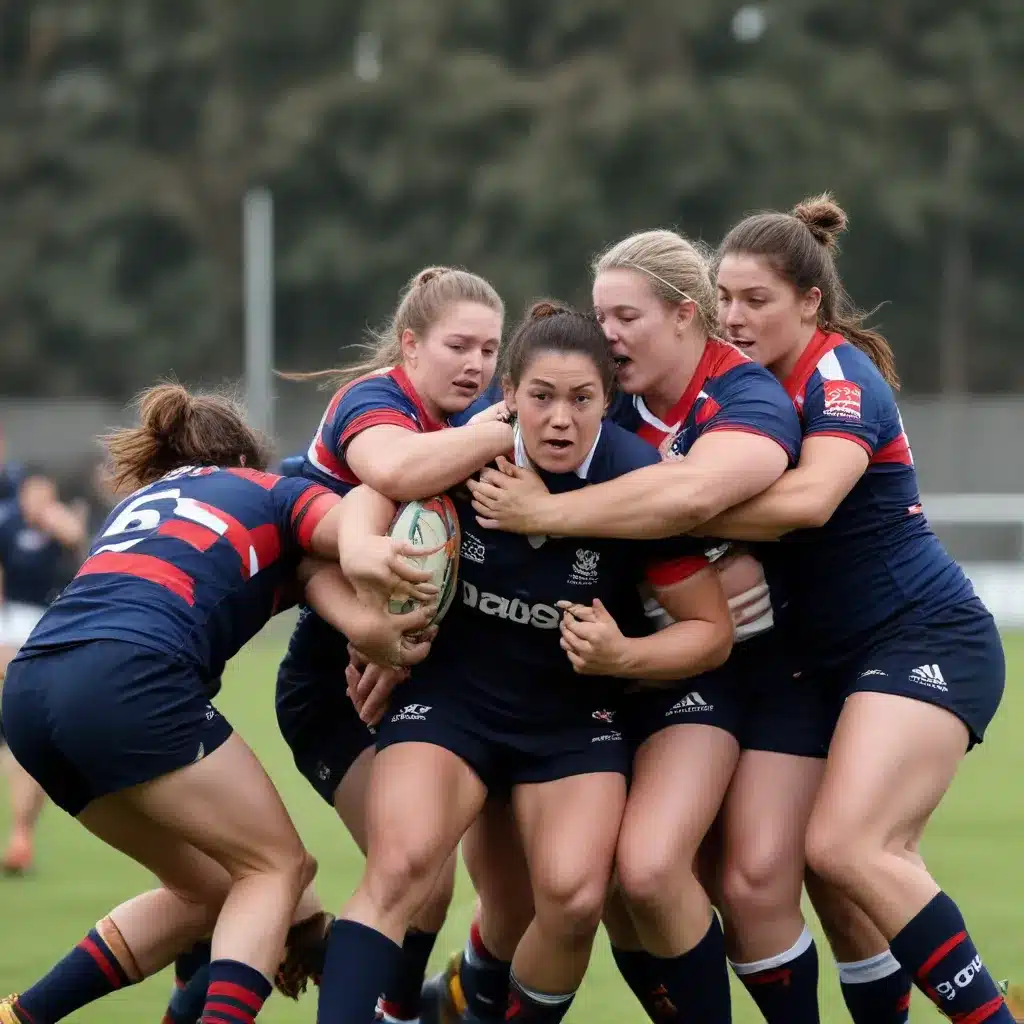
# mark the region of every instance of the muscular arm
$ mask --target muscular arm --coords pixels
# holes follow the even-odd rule
[[[623,677],[649,681],[674,681],[710,670],[724,663],[732,650],[733,630],[731,614],[716,571],[709,567],[681,582],[666,588],[655,588],[656,599],[676,622],[649,636],[627,639]]]
[[[19,501],[24,518],[29,525],[55,539],[61,546],[72,550],[80,547],[86,541],[85,516],[81,511],[75,511],[59,500],[53,483],[44,477],[29,477],[22,485],[19,491]]]
[[[631,538],[662,538],[690,532],[725,509],[749,498],[777,481],[787,467],[788,455],[778,443],[762,435],[725,429],[704,435],[696,441],[685,459],[639,469],[611,481],[564,494],[536,496],[529,532],[576,536]]]
[[[837,507],[852,489],[868,467],[870,457],[861,445],[848,439],[826,436],[811,437],[804,441],[798,465],[762,493],[713,517],[694,532],[718,538],[757,541],[775,540],[794,529],[819,527],[828,522]]]
[[[500,455],[509,452],[514,444],[512,426],[491,419],[456,428],[420,433],[390,424],[370,427],[355,436],[346,447],[345,460],[362,482],[395,501],[405,501],[429,497],[441,493],[464,480]]]

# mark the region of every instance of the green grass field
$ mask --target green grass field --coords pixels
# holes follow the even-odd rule
[[[1024,938],[1017,901],[1024,859],[1024,817],[1014,786],[1024,779],[1024,695],[1014,684],[1024,673],[1024,634],[1007,637],[1009,681],[1001,712],[981,749],[969,758],[948,797],[932,823],[924,851],[937,879],[958,901],[987,963],[997,976],[1024,976]],[[49,807],[41,824],[36,871],[23,880],[0,879],[0,994],[28,986],[110,908],[151,884],[148,874],[97,842],[67,817]],[[329,907],[338,908],[358,878],[362,859],[335,817],[298,774],[277,731],[273,710],[272,685],[284,634],[281,625],[246,649],[230,666],[219,706],[257,751],[279,787],[309,847],[320,861],[319,888]],[[568,1020],[612,1024],[645,1019],[615,971],[602,933],[586,980]],[[166,974],[84,1010],[76,1019],[106,1024],[158,1022],[171,981]],[[472,906],[472,892],[463,876],[434,960],[463,943]],[[831,961],[822,942],[822,1020],[830,1024],[847,1021]],[[259,1019],[272,1024],[314,1020],[316,1000],[308,995],[298,1006],[275,996]],[[735,1022],[750,1024],[760,1019],[743,989],[734,988]],[[916,995],[911,1020],[921,1022],[943,1019]],[[6,806],[0,809],[0,827],[6,830]]]

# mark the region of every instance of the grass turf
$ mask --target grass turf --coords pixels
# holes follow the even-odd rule
[[[1024,859],[1024,822],[1013,787],[1024,775],[1024,695],[1014,685],[1024,672],[1024,634],[1007,636],[1008,682],[1003,705],[984,745],[969,758],[930,827],[923,849],[936,879],[958,900],[987,965],[997,977],[1024,975],[1024,937],[1016,901]],[[0,994],[25,988],[67,951],[108,909],[151,884],[149,874],[98,842],[60,812],[48,807],[41,822],[35,871],[24,879],[0,879]],[[336,909],[357,881],[362,858],[335,817],[298,774],[276,727],[271,690],[284,636],[283,622],[248,646],[230,665],[218,705],[256,750],[279,787],[306,842],[321,863],[317,886],[329,907]],[[602,932],[586,981],[567,1020],[611,1024],[646,1019],[615,971]],[[171,983],[169,972],[81,1011],[73,1019],[108,1024],[159,1021]],[[464,874],[433,958],[436,965],[464,940],[474,897]],[[831,959],[820,936],[822,1022],[832,1024],[847,1021]],[[315,1020],[315,998],[309,994],[297,1006],[275,995],[259,1019],[274,1024]],[[761,1018],[739,985],[734,986],[734,1020],[739,1024],[753,1024]],[[943,1019],[916,993],[910,1018],[916,1023]],[[0,808],[0,828],[7,829],[7,804]]]

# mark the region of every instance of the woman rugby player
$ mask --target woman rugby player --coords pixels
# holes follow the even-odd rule
[[[490,794],[509,794],[526,853],[535,906],[534,915],[513,956],[506,1019],[561,1021],[583,976],[605,899],[625,799],[629,754],[623,735],[615,727],[621,680],[675,680],[722,663],[731,645],[732,624],[716,575],[692,540],[634,544],[537,536],[523,539],[476,527],[469,501],[460,501],[463,541],[460,602],[453,606],[429,658],[396,693],[381,725],[371,778],[367,872],[331,934],[320,991],[320,1019],[361,1024],[399,959],[405,924]],[[541,302],[519,327],[507,350],[506,404],[518,417],[516,462],[533,464],[555,491],[576,492],[658,459],[654,450],[614,424],[602,422],[615,372],[595,318]],[[617,618],[631,638],[589,653],[587,671],[617,678],[580,685],[574,670],[575,652],[563,653],[559,638],[560,606],[569,620],[590,605]],[[676,622],[661,632],[648,634],[637,585],[645,580]],[[351,518],[342,539],[342,553],[361,547]],[[386,525],[391,509],[385,506],[375,526]],[[370,498],[356,490],[347,502]]]
[[[330,401],[298,472],[342,495],[362,481],[395,502],[440,494],[512,447],[512,428],[491,410],[459,430],[447,430],[449,416],[463,412],[491,382],[503,325],[503,305],[496,291],[482,278],[457,268],[426,268],[413,277],[370,359],[344,370],[296,377],[324,376],[342,384]],[[365,795],[375,739],[346,696],[343,681],[348,657],[345,638],[304,607],[279,670],[277,685],[277,719],[300,772],[326,802],[333,806],[360,849],[366,850]],[[424,971],[450,900],[455,866],[455,858],[414,920],[406,940],[406,965],[381,1008],[393,1020],[415,1020],[419,1015],[419,997]],[[375,562],[379,553],[367,544],[366,556]]]
[[[66,579],[68,553],[79,549],[86,539],[82,518],[60,500],[52,480],[3,463],[3,439],[0,435],[0,495],[7,493],[7,498],[0,497],[0,684],[8,665]],[[11,793],[12,828],[2,863],[3,871],[17,875],[31,868],[35,828],[46,798],[41,788],[3,748],[3,733],[0,729],[0,749]]]
[[[729,989],[721,930],[693,868],[694,858],[721,805],[739,762],[753,777],[778,763],[823,754],[822,728],[814,713],[805,714],[773,633],[771,607],[757,564],[744,555],[723,558],[722,582],[734,598],[739,642],[725,667],[690,683],[691,692],[670,700],[646,697],[636,702],[634,736],[638,749],[617,859],[619,891],[609,902],[606,921],[619,969],[651,1015],[684,1005],[702,1021],[729,1020]],[[769,374],[709,333],[715,321],[714,289],[707,260],[690,243],[670,231],[655,231],[632,236],[614,246],[595,262],[594,303],[618,366],[620,388],[632,397],[615,416],[657,447],[668,461],[682,457],[695,474],[705,515],[752,495],[780,477],[799,449],[799,425],[787,396]],[[517,494],[524,509],[537,503],[538,495],[520,485],[529,482],[491,473],[473,488],[479,512],[506,525],[510,496]],[[613,498],[612,505],[587,502],[585,517],[602,534],[624,529],[627,517],[644,529],[657,528],[649,509],[632,508]],[[802,975],[811,975],[810,1002],[816,1006],[816,961],[802,936],[802,924],[789,941]],[[558,531],[576,535],[582,502],[567,494]],[[645,479],[670,480],[667,467],[642,471]],[[694,781],[683,790],[672,782],[682,776]],[[596,622],[585,627],[600,633],[604,628]]]
[[[833,253],[846,215],[827,195],[801,204],[791,214],[767,213],[743,220],[723,240],[719,273],[720,316],[729,337],[779,376],[801,413],[805,441],[799,467],[761,496],[706,525],[718,535],[771,540],[788,533],[778,551],[805,676],[830,693],[841,709],[807,833],[807,858],[813,873],[852,899],[889,943],[892,957],[946,1016],[972,1022],[1013,1020],[967,933],[960,912],[929,874],[917,850],[926,823],[946,792],[965,753],[980,741],[1001,700],[1005,670],[1002,647],[994,622],[959,568],[932,533],[922,512],[910,449],[892,393],[896,380],[892,353],[882,336],[863,328],[838,276]],[[903,1020],[891,1001],[863,1012],[856,982],[858,963],[843,988],[858,1021]],[[872,959],[884,969],[891,960],[885,950]],[[830,910],[812,885],[825,923]],[[828,586],[820,586],[820,566],[828,565]]]
[[[87,1003],[160,970],[199,937],[213,930],[213,956],[204,1020],[253,1020],[268,993],[295,905],[316,871],[275,789],[249,748],[208,701],[225,663],[303,585],[308,600],[374,658],[413,660],[426,654],[427,644],[406,645],[401,631],[422,629],[429,620],[429,605],[404,618],[359,603],[337,567],[303,558],[303,552],[336,558],[340,500],[318,484],[267,475],[265,447],[231,402],[169,384],[152,388],[141,397],[140,426],[115,432],[106,439],[116,479],[141,489],[115,509],[78,574],[45,614],[8,669],[0,710],[12,752],[56,803],[100,839],[150,869],[164,884],[113,909],[52,971],[21,995],[0,1001],[1,1024],[52,1024]]]

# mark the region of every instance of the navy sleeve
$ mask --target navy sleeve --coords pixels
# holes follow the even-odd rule
[[[803,411],[804,421],[804,437],[827,436],[843,438],[858,444],[872,457],[879,447],[886,404],[879,388],[888,386],[853,364],[853,360],[849,360],[851,365],[842,369],[846,379],[826,379],[816,372],[807,386]]]
[[[338,393],[328,411],[322,430],[322,439],[326,448],[337,456],[343,456],[345,447],[358,434],[371,427],[387,424],[418,432],[421,428],[413,402],[389,376],[383,375],[361,380]]]
[[[800,423],[791,399],[773,375],[754,363],[745,363],[729,371],[716,380],[710,395],[701,408],[697,421],[701,434],[719,430],[745,431],[768,437],[777,442],[786,452],[791,466],[795,464],[799,455],[802,434]]]

